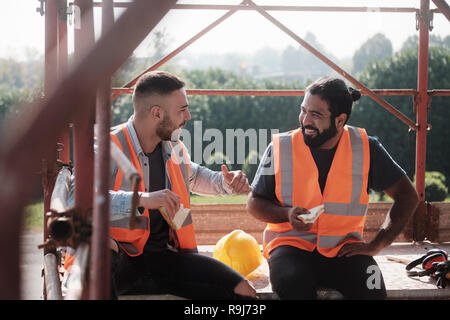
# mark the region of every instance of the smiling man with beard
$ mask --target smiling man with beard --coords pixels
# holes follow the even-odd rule
[[[140,218],[133,230],[128,227],[133,193],[131,183],[126,180],[122,171],[113,163],[110,195],[111,277],[111,298],[117,299],[118,295],[134,292],[145,293],[151,291],[171,294],[192,299],[216,299],[255,298],[256,292],[251,283],[231,268],[219,261],[206,255],[198,254],[192,218],[190,212],[179,230],[171,229],[159,210],[163,208],[172,219],[179,209],[190,207],[190,192],[210,196],[238,194],[248,194],[251,190],[246,177],[241,171],[228,171],[224,165],[221,172],[215,172],[190,161],[190,157],[183,143],[179,139],[181,129],[191,117],[184,82],[173,74],[160,71],[152,71],[141,76],[136,84],[133,95],[134,115],[126,122],[111,129],[111,139],[131,161],[141,176],[137,214]]]
[[[134,230],[128,228],[128,220],[131,191],[129,183],[123,181],[120,170],[115,168],[112,181],[111,214],[112,218],[110,232],[112,239],[112,297],[136,289],[145,292],[153,283],[163,292],[193,299],[229,299],[242,297],[255,298],[256,292],[249,282],[230,267],[210,257],[198,254],[192,219],[190,213],[180,229],[174,231],[162,217],[159,208],[164,207],[172,219],[182,204],[185,209],[190,207],[189,192],[205,195],[249,194],[250,189],[246,176],[240,171],[228,171],[224,166],[221,172],[215,172],[192,162],[184,145],[179,139],[181,129],[191,117],[184,82],[174,75],[161,71],[154,71],[142,75],[136,84],[133,96],[134,114],[127,123],[118,126],[111,131],[112,140],[121,148],[141,174],[142,180],[138,211],[145,222]]]
[[[392,242],[405,226],[418,204],[418,196],[410,180],[376,139],[368,136],[364,129],[351,126],[346,124],[350,116],[353,102],[361,98],[358,91],[348,87],[341,79],[326,77],[317,80],[306,89],[299,116],[300,128],[274,136],[262,159],[252,185],[253,190],[248,199],[248,210],[255,217],[267,223],[263,238],[264,255],[268,260],[272,287],[281,299],[315,299],[318,288],[332,288],[340,291],[346,299],[385,299],[386,292],[382,275],[373,257]],[[365,242],[363,234],[370,189],[384,192],[394,200],[383,224],[374,239]],[[301,216],[310,217],[317,207],[322,207],[323,211],[316,220],[303,220]]]

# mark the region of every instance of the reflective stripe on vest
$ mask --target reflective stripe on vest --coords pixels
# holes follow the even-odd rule
[[[342,245],[348,242],[362,241],[362,237],[368,201],[367,184],[369,165],[369,145],[366,130],[349,126],[345,126],[343,133],[338,145],[322,196],[318,182],[318,171],[309,149],[304,143],[300,129],[274,136],[273,141],[274,150],[275,190],[277,198],[282,205],[290,207],[297,206],[310,209],[323,203],[325,207],[325,211],[307,232],[300,232],[293,230],[290,223],[268,224],[263,236],[264,248],[264,253],[267,258],[271,250],[281,245],[293,245],[311,252],[315,248],[324,255],[330,257],[335,256]]]
[[[263,241],[264,243],[268,243],[277,238],[284,237],[296,237],[314,244],[317,240],[317,234],[304,231],[303,232],[301,231],[291,230],[284,232],[274,232],[269,230],[265,230],[263,236]]]
[[[190,168],[186,151],[180,142],[163,142],[163,154],[171,155],[163,160],[165,161],[167,187],[180,197],[181,202],[185,208],[190,208],[189,195],[189,172]],[[117,241],[122,249],[130,256],[136,256],[142,253],[144,247],[150,233],[150,225],[149,212],[146,208],[143,214],[139,216],[138,222],[133,230],[129,230],[129,216],[127,215],[110,221],[110,236]],[[130,160],[141,176],[141,181],[138,191],[145,192],[144,179],[141,166],[138,158],[134,150],[130,135],[125,124],[117,127],[111,134],[112,141],[117,144],[125,155]],[[193,227],[190,213],[182,227],[173,234],[175,235],[176,247],[185,251],[197,251],[197,247]],[[119,167],[113,175],[114,181],[112,182],[114,191],[122,190],[125,191],[132,191],[131,183],[125,179],[125,178]]]
[[[362,241],[363,239],[362,235],[358,232],[350,232],[343,236],[335,236],[321,235],[319,239],[319,243],[318,247],[321,248],[334,248],[340,244],[343,240],[350,238],[356,239]]]
[[[190,172],[190,166],[187,152],[181,142],[165,142],[164,149],[170,149],[171,158],[166,163],[166,170],[168,177],[168,181],[171,185],[171,190],[180,197],[181,202],[185,208],[190,208],[190,202],[189,180]],[[175,236],[176,246],[186,252],[197,252],[197,247],[192,220],[190,212],[181,229],[175,231]]]

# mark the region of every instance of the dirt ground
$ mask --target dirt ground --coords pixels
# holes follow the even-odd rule
[[[41,277],[43,266],[43,251],[36,247],[43,242],[43,236],[41,231],[27,230],[23,232],[21,240],[21,246],[22,250],[20,266],[21,270],[22,283],[21,294],[21,299],[28,300],[43,300],[43,278]]]

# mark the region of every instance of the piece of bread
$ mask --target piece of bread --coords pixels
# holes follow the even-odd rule
[[[160,207],[159,210],[161,214],[166,221],[172,229],[177,230],[181,228],[186,219],[190,212],[190,208],[184,208],[182,204],[181,204],[179,209],[175,215],[175,216],[172,220],[164,207]]]
[[[320,215],[320,214],[324,212],[324,205],[322,204],[318,206],[311,209],[309,209],[310,214],[306,214],[298,215],[297,218],[305,223],[305,224],[314,223]]]

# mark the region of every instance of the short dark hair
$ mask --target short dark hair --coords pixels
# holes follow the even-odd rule
[[[313,95],[318,95],[323,100],[327,102],[333,118],[335,118],[344,112],[347,116],[347,122],[349,118],[352,110],[352,103],[358,100],[361,96],[360,92],[357,90],[347,86],[343,80],[335,77],[321,77],[306,88],[306,91]]]
[[[167,72],[163,71],[152,71],[144,74],[139,78],[135,86],[133,95],[137,97],[145,96],[151,94],[159,94],[164,95],[169,94],[176,90],[183,88],[186,83],[176,76]]]

